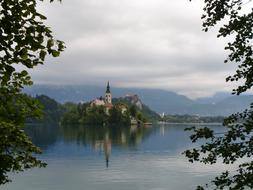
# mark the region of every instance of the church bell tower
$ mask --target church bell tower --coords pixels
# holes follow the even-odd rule
[[[105,95],[105,103],[108,104],[112,104],[112,94],[111,96],[109,81],[108,81]]]

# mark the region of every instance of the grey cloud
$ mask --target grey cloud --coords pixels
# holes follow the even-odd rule
[[[120,0],[66,0],[61,3],[39,3],[39,8],[48,18],[47,22],[52,28],[56,36],[66,42],[67,48],[63,55],[60,58],[54,59],[49,58],[46,64],[31,72],[36,83],[75,84],[104,84],[104,80],[110,80],[116,85],[120,86],[135,87],[158,88],[176,91],[189,96],[194,97],[210,94],[222,90],[228,90],[231,88],[224,82],[226,76],[233,72],[235,66],[223,64],[225,56],[223,48],[226,40],[216,39],[215,32],[205,33],[201,31],[201,22],[200,18],[202,11],[202,4],[198,1],[190,3],[186,0]],[[55,62],[60,64],[51,64]]]

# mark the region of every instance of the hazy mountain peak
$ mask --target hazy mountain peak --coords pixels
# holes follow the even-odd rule
[[[209,115],[212,116],[222,115],[222,116],[231,114],[232,113],[243,110],[248,107],[251,102],[253,102],[253,95],[248,95],[234,96],[228,93],[218,92],[210,97],[205,97],[192,100],[185,96],[169,91],[152,89],[124,88],[112,87],[112,97],[114,98],[123,97],[128,98],[136,104],[140,106],[144,104],[148,105],[151,109],[156,111],[157,113],[176,114],[191,114],[205,116]],[[36,85],[29,88],[24,89],[25,93],[35,96],[37,95],[44,94],[50,97],[55,99],[60,102],[65,102],[69,101],[76,102],[85,102],[90,101],[97,97],[104,96],[105,91],[105,87],[93,86],[80,86],[82,85],[74,86],[65,85],[55,87],[51,86],[43,85]]]

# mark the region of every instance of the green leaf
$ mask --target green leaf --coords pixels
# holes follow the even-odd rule
[[[41,50],[39,55],[40,59],[44,61],[45,59],[45,55],[46,57],[47,52],[43,50]]]
[[[54,40],[53,39],[49,39],[47,42],[47,48],[50,49],[52,49],[50,48],[54,46]]]
[[[60,52],[55,50],[52,50],[52,53],[53,57],[58,57],[60,54]]]

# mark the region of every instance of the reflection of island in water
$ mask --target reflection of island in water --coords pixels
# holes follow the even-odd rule
[[[112,146],[111,141],[108,135],[105,135],[105,139],[103,140],[98,140],[95,142],[94,149],[96,151],[100,151],[98,152],[103,151],[104,153],[106,162],[106,166],[108,169],[109,165],[109,158],[111,154],[111,152]]]
[[[115,146],[123,148],[134,147],[141,143],[144,139],[150,135],[152,131],[152,128],[140,128],[135,126],[127,127],[105,127],[99,126],[95,127],[87,126],[62,126],[61,131],[65,142],[74,141],[78,144],[81,144],[85,146],[92,145],[93,150],[99,152],[104,152],[106,164],[107,168],[109,165],[109,161],[111,153],[113,146]]]
[[[55,124],[51,123],[52,124],[35,124],[27,125],[25,128],[25,132],[31,137],[34,144],[39,147],[44,151],[45,150],[49,147],[55,144],[57,141],[60,133],[59,132],[59,128],[58,124],[54,123]]]
[[[66,143],[75,143],[79,145],[85,146],[91,146],[94,151],[99,152],[103,152],[105,157],[106,165],[108,168],[111,154],[112,150],[115,146],[122,148],[136,147],[137,145],[142,143],[152,132],[154,132],[155,128],[148,128],[132,126],[130,127],[124,127],[116,126],[112,127],[94,126],[59,126],[56,124],[52,125],[42,125],[30,126],[26,127],[26,132],[32,137],[33,141],[37,146],[41,147],[43,151],[47,150],[50,146],[54,145],[58,140],[62,141]]]

